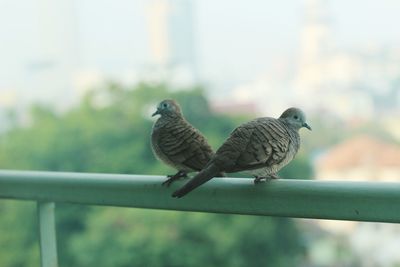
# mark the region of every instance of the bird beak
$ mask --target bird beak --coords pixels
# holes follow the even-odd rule
[[[159,108],[158,110],[157,108],[156,112],[153,113],[152,116],[153,117],[159,114],[160,114]]]
[[[303,123],[303,125],[302,126],[306,128],[311,131],[312,131],[312,129],[307,123]]]

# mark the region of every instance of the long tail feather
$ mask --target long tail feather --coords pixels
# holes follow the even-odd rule
[[[176,191],[172,194],[173,197],[180,198],[184,196],[199,186],[216,176],[222,176],[220,170],[213,164],[211,164],[200,172],[188,182],[181,188]]]

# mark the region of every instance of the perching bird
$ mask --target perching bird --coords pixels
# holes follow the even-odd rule
[[[180,198],[196,188],[214,177],[216,173],[223,172],[229,172],[250,171],[255,178],[253,183],[257,183],[264,179],[268,179],[277,178],[277,172],[294,158],[300,146],[300,137],[298,132],[300,128],[305,127],[311,130],[311,128],[306,122],[305,114],[299,108],[289,108],[277,119],[268,117],[258,118],[243,124],[238,127],[232,132],[230,136],[217,151],[215,155],[202,171],[200,172],[180,189],[174,192],[172,196]]]
[[[154,123],[151,135],[151,143],[154,154],[165,163],[179,171],[174,175],[168,175],[168,179],[162,184],[168,186],[174,181],[182,177],[187,177],[187,173],[195,171],[199,171],[204,168],[214,154],[212,149],[205,138],[201,133],[185,120],[180,107],[176,101],[172,100],[163,100],[158,106],[156,112],[151,116],[160,115],[162,116]]]

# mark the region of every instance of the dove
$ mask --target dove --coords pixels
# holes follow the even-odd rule
[[[191,191],[214,177],[216,173],[223,172],[229,173],[243,171],[249,171],[255,178],[253,183],[258,183],[264,180],[278,178],[277,172],[294,158],[300,146],[300,138],[299,131],[303,126],[311,131],[311,128],[306,122],[305,114],[300,109],[292,107],[283,112],[281,116],[277,119],[269,117],[258,118],[243,124],[233,130],[228,138],[216,152],[213,158],[207,164],[204,169],[195,176],[181,188],[174,192],[172,196],[178,198],[182,197]]]
[[[161,115],[154,124],[152,129],[151,138],[151,147],[156,157],[166,164],[178,170],[176,174],[166,176],[169,178],[162,184],[168,186],[178,178],[187,177],[188,173],[202,170],[214,154],[214,152],[204,136],[195,128],[184,119],[180,106],[176,101],[168,99],[160,102],[155,113],[151,116]],[[222,176],[220,173],[216,176]]]

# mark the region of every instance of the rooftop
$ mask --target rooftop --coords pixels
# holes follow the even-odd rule
[[[318,167],[324,169],[342,169],[360,166],[371,165],[377,167],[400,167],[400,146],[394,143],[390,143],[376,137],[365,135],[360,135],[347,140],[332,147],[317,163]]]

